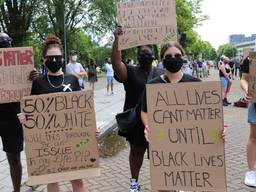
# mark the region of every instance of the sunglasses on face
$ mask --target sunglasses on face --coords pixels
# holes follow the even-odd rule
[[[45,56],[46,59],[50,61],[62,61],[62,57],[63,59],[62,55],[48,55],[50,56]]]
[[[179,53],[177,53],[173,55],[169,54],[165,56],[165,60],[167,58],[176,58],[177,59],[182,58],[182,55]]]

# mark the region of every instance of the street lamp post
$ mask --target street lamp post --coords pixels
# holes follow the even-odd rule
[[[64,73],[66,72],[67,56],[67,45],[66,30],[66,22],[65,7],[65,0],[63,2],[63,29],[64,35],[63,33],[64,37],[64,65],[63,69]]]

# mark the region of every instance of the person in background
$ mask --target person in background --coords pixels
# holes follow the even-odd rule
[[[208,77],[208,70],[209,72],[207,62],[203,60],[202,63],[203,61],[203,77],[206,78]]]
[[[196,60],[192,62],[192,76],[196,76],[198,79],[198,68],[197,61]]]
[[[185,74],[192,75],[192,71],[187,60],[184,60],[183,67],[182,68],[182,72]]]
[[[234,80],[234,76],[235,66],[235,62],[231,60],[229,61],[229,65],[231,69],[231,76],[232,80]]]
[[[236,77],[240,77],[240,64],[239,59],[235,59],[235,75]]]
[[[107,94],[108,96],[112,94],[114,94],[113,89],[114,84],[113,86],[114,72],[113,67],[111,62],[111,58],[107,58],[106,60],[105,67],[106,72],[107,84]]]
[[[88,80],[89,84],[93,91],[95,90],[95,82],[97,82],[97,76],[96,63],[94,59],[90,59],[90,62],[88,66]]]
[[[23,150],[23,132],[22,127],[17,117],[17,114],[20,113],[20,102],[14,102],[12,103],[8,103],[0,104],[0,134],[2,141],[3,146],[3,150],[6,154],[7,159],[9,164],[10,171],[13,187],[14,192],[20,192],[21,181],[22,177],[22,166],[20,157]],[[5,33],[0,33],[0,48],[11,48],[13,44],[12,39]],[[39,76],[37,70],[33,70],[30,74],[29,78],[30,80],[34,79]]]
[[[196,77],[202,78],[203,76],[203,63],[199,58],[197,62],[197,66],[198,76]]]
[[[43,59],[41,59],[40,62],[42,63],[41,67],[42,71],[41,69],[41,74],[43,75],[47,74],[48,70],[43,64]]]
[[[251,101],[252,99],[248,92],[249,71],[249,65],[250,61],[249,56],[245,57],[241,64],[241,69],[242,75],[240,83],[241,87],[245,94],[245,100],[249,102],[248,111],[248,122],[250,125],[250,132],[247,144],[247,156],[248,170],[245,175],[244,184],[251,187],[256,187],[256,171],[255,167],[256,161],[256,104]]]
[[[75,50],[71,50],[69,54],[69,62],[66,67],[66,72],[67,74],[71,74],[77,77],[79,81],[79,84],[82,90],[83,89],[85,88],[85,77],[87,77],[87,73],[81,64],[77,62],[77,52]]]
[[[231,104],[227,99],[227,96],[230,90],[232,84],[231,77],[231,69],[229,65],[229,59],[230,58],[226,57],[222,60],[224,61],[220,63],[219,70],[219,75],[221,83],[222,90],[223,102],[223,106],[227,106]]]
[[[219,70],[219,68],[223,63],[223,62],[226,57],[227,56],[223,55],[220,57],[220,59],[218,63],[217,67]]]

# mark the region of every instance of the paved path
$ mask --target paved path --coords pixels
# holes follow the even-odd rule
[[[226,122],[229,126],[226,147],[226,156],[228,192],[251,192],[256,191],[256,189],[250,188],[243,185],[244,174],[247,168],[245,149],[247,139],[249,132],[249,128],[246,120],[247,118],[247,109],[232,107],[234,106],[224,107],[225,124]],[[119,153],[113,157],[101,158],[100,162],[101,168],[101,177],[86,179],[85,182],[90,192],[126,192],[129,184],[129,177],[130,173],[128,163],[128,157],[129,149],[128,146]],[[101,90],[95,92],[95,99],[98,123],[103,131],[104,123],[108,118],[104,119],[107,115],[110,122],[111,120],[110,116],[114,115],[119,110],[121,110],[123,102],[123,89],[122,84],[116,87],[118,94],[108,97],[104,96],[105,92]],[[0,153],[0,192],[6,192],[11,191],[11,185],[8,170],[8,166],[3,153]],[[150,192],[149,161],[145,158],[140,177],[140,181],[142,185],[142,192]],[[239,85],[239,80],[235,80],[229,100],[233,102],[239,99],[242,95]],[[69,182],[61,183],[61,191],[66,192],[71,191]],[[217,73],[215,73],[207,80],[218,80]],[[37,187],[35,191],[45,191],[45,185]],[[23,182],[26,180],[26,172],[24,172]],[[112,106],[111,102],[112,102],[116,105]],[[22,191],[26,191],[24,187]],[[101,117],[104,121],[101,122]],[[109,107],[112,109],[105,109]],[[23,162],[25,164],[24,159]]]

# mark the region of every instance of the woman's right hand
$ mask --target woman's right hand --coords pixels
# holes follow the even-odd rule
[[[145,125],[144,132],[145,139],[149,142],[149,129],[148,125]]]
[[[113,33],[114,33],[115,39],[118,39],[120,35],[124,34],[123,33],[122,26],[117,26]]]
[[[245,96],[244,97],[247,102],[250,102],[252,99],[253,98],[249,95],[248,90],[245,90]]]
[[[21,124],[24,124],[26,120],[26,117],[24,113],[18,113],[17,116]]]

